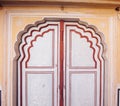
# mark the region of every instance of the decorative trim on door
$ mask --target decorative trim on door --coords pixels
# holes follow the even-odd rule
[[[35,37],[30,43],[30,45],[27,50],[28,54],[28,58],[25,63],[26,64],[26,68],[54,68],[54,29],[50,29],[46,31],[41,34],[35,36]],[[30,51],[34,45],[33,43],[37,41],[36,40],[39,38],[37,37],[44,37],[44,34],[50,32],[51,30],[52,34],[52,54],[51,52],[52,56],[51,55],[52,59],[51,64],[52,62],[51,66],[42,66],[36,65],[38,66],[33,66],[29,65],[30,57]],[[34,30],[30,31],[33,32],[33,31]],[[32,36],[32,35],[33,34],[29,35]],[[26,43],[25,45],[27,45]]]
[[[69,56],[70,60],[70,64],[69,62],[70,66],[70,68],[74,69],[75,67],[76,69],[79,68],[77,69],[81,68],[79,69],[86,68],[84,69],[89,68],[87,69],[92,68],[90,69],[94,68],[93,69],[97,67],[97,63],[95,59],[95,47],[94,49],[93,44],[91,40],[86,36],[81,34],[81,33],[74,30],[70,30],[70,51],[72,50],[72,44],[71,46],[72,42],[72,37],[71,39],[72,33],[75,33],[79,35],[81,39],[82,38],[83,38],[87,40],[87,43],[89,43],[89,47],[92,49],[93,53],[92,52],[93,55],[92,60],[93,58],[93,63],[95,63],[91,66],[84,66],[86,65],[82,66],[72,66],[72,53],[70,52],[70,58]]]

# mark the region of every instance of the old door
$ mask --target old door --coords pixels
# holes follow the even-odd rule
[[[104,89],[103,85],[104,81],[104,68],[103,49],[102,34],[93,26],[91,26],[79,20],[73,19],[72,20],[66,19],[44,19],[46,20],[36,22],[34,25],[28,25],[24,31],[20,32],[18,36],[18,40],[16,44],[18,48],[18,59],[17,63],[18,75],[18,106],[103,106],[103,93]]]

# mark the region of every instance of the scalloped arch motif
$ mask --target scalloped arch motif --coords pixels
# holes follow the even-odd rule
[[[104,83],[103,75],[105,70],[104,51],[104,49],[103,34],[99,32],[95,26],[89,25],[87,23],[83,22],[78,19],[44,19],[44,20],[36,22],[35,24],[28,25],[25,29],[18,34],[18,38],[16,43],[15,45],[16,57],[18,76],[18,106],[29,106],[30,102],[30,100],[34,100],[33,105],[38,105],[42,106],[43,104],[38,103],[36,103],[40,101],[34,99],[34,97],[30,96],[33,94],[28,90],[31,78],[35,76],[33,75],[43,75],[43,79],[39,79],[41,77],[36,77],[39,81],[38,80],[39,87],[40,87],[46,84],[50,83],[51,89],[48,90],[52,92],[50,98],[46,98],[48,97],[47,92],[46,95],[47,95],[45,100],[47,99],[51,105],[49,106],[65,106],[62,104],[66,104],[66,106],[73,106],[75,100],[71,101],[73,95],[77,98],[79,97],[70,92],[74,91],[72,85],[73,80],[74,82],[74,76],[78,74],[79,75],[85,75],[83,76],[89,75],[87,76],[92,75],[92,77],[90,76],[93,87],[94,90],[92,96],[95,98],[88,100],[88,103],[92,105],[93,106],[102,106],[104,105],[103,101]],[[72,55],[78,53],[83,52],[82,50],[77,53],[75,48],[75,50],[74,51],[75,46],[73,45],[77,45],[74,40],[73,44],[73,39],[75,39],[79,36],[80,41],[77,42],[82,42],[84,38],[85,40],[87,45],[85,50],[89,49],[87,50],[91,51],[85,54],[90,61],[87,62],[83,60],[79,64],[78,60],[81,56],[76,57],[77,58],[73,60],[77,63],[72,62],[74,57],[76,56]],[[67,85],[67,93],[63,86],[63,80],[65,80]],[[64,101],[66,103],[63,103],[63,92],[65,91],[66,98]],[[41,84],[40,80],[46,82],[42,85],[39,84]],[[83,102],[84,106],[88,106],[88,104],[84,102],[84,99]],[[80,48],[81,49],[82,49],[84,45],[84,41]],[[49,78],[49,80],[44,79],[47,75]],[[58,93],[57,89],[60,84],[60,88]],[[44,41],[44,46],[40,43]],[[43,62],[44,59],[48,60],[46,61],[48,62]],[[63,78],[64,74],[65,74],[66,78],[66,79]],[[48,58],[46,58],[47,54],[48,53],[49,53]],[[60,83],[57,79],[60,78]],[[66,59],[64,62],[62,58]],[[36,88],[32,87],[30,88],[36,90],[34,89]],[[80,104],[81,103],[76,104],[79,106]],[[61,98],[58,97],[60,94]],[[37,48],[34,50],[35,46]],[[41,47],[43,49],[38,49]],[[75,38],[73,37],[77,35]],[[39,57],[38,55],[41,53]],[[59,74],[61,75],[63,76],[59,76]],[[68,73],[68,75],[66,74],[65,73]],[[38,50],[37,52],[35,51]],[[62,57],[61,55],[62,52]],[[44,56],[41,55],[46,55]],[[36,59],[39,58],[38,60]],[[63,67],[68,67],[66,68]],[[37,92],[40,93],[42,92]],[[44,103],[44,99],[43,102]]]

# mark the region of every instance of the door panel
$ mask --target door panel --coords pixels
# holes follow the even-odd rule
[[[26,79],[27,77],[26,81],[27,79],[26,83],[27,87],[26,85],[26,102],[27,100],[26,106],[54,106],[54,77],[53,79],[54,75],[53,77],[54,74],[52,73],[48,73],[48,74],[40,72],[39,73],[37,72],[29,72],[29,75],[27,72],[27,76]]]
[[[58,99],[59,95],[58,86],[59,86],[58,77],[59,70],[58,69],[58,59],[59,41],[58,41],[60,36],[59,33],[59,22],[42,22],[42,24],[40,24],[36,23],[36,26],[30,26],[30,28],[28,32],[27,33],[23,32],[22,42],[19,47],[21,55],[18,61],[18,70],[19,74],[18,75],[19,79],[18,92],[19,90],[18,100],[19,106],[58,106]]]
[[[65,96],[66,100],[65,102],[66,106],[103,106],[102,95],[103,90],[102,74],[103,70],[101,69],[103,61],[104,61],[101,56],[102,55],[100,51],[102,51],[102,47],[100,43],[101,41],[100,35],[99,37],[97,33],[94,29],[95,28],[89,27],[85,24],[80,22],[81,23],[75,22],[65,22],[64,28],[65,30],[64,34],[65,36],[65,57],[63,58],[67,59],[64,61],[65,67],[64,71],[65,75],[65,87],[66,85]]]
[[[80,71],[82,72],[71,72],[70,75],[70,80],[69,78],[70,82],[70,86],[69,84],[70,88],[70,102],[69,106],[96,106],[95,104],[96,100],[96,96],[95,92],[96,94],[95,90],[96,92],[96,87],[95,83],[94,83],[96,79],[95,77],[95,73],[93,72],[84,72]]]

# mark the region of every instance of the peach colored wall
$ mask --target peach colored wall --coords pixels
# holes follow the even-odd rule
[[[4,31],[3,26],[3,18],[4,20],[3,15],[3,10],[2,12],[0,8],[0,87],[2,86],[2,78],[3,64],[3,51],[2,53],[3,49],[2,46],[3,48],[3,34],[4,33],[3,29]],[[1,89],[2,88],[0,88],[0,89]]]
[[[117,87],[120,87],[120,70],[119,72],[120,66],[120,39],[120,35],[119,37],[120,32],[119,27],[120,29],[120,20],[118,20],[116,11],[115,10],[111,8],[112,9],[86,8],[82,7],[82,8],[75,6],[77,7],[72,7],[68,6],[63,8],[62,10],[60,6],[43,6],[39,7],[3,7],[0,11],[0,62],[0,86],[2,86],[3,93],[2,100],[4,102],[1,106],[13,106],[12,93],[13,85],[12,87],[13,81],[13,60],[15,56],[14,46],[15,42],[17,39],[17,35],[20,31],[24,30],[25,26],[29,24],[34,24],[34,22],[38,21],[44,18],[45,17],[49,17],[70,18],[78,18],[83,21],[87,22],[89,24],[96,26],[99,30],[101,32],[104,34],[104,40],[107,46],[106,47],[106,59],[107,57],[106,66],[106,93],[106,105],[104,106],[116,106],[116,93]],[[108,105],[107,102],[107,98],[108,100]],[[8,55],[9,53],[9,57],[7,57]]]

